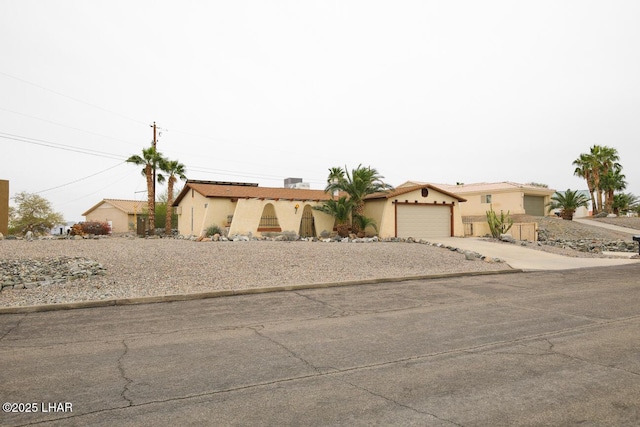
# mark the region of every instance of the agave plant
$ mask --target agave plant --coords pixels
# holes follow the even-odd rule
[[[551,198],[551,202],[547,206],[549,212],[556,209],[561,209],[560,216],[566,220],[572,220],[575,212],[578,208],[588,206],[589,198],[578,191],[568,189],[564,192],[556,192]]]

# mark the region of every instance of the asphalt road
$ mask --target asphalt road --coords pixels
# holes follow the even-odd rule
[[[640,426],[640,264],[614,267],[426,280],[238,296],[184,302],[0,315],[0,401],[13,404],[7,409],[32,413],[1,412],[0,425],[109,426],[215,425],[264,426],[366,425],[469,426],[559,425]]]

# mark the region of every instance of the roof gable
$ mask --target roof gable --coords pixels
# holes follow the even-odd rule
[[[129,200],[117,199],[104,199],[98,203],[82,214],[82,216],[86,216],[103,205],[107,204],[127,214],[139,213],[147,207],[146,201]]]
[[[435,191],[456,199],[460,202],[465,202],[466,200],[458,195],[433,185],[424,183],[419,185],[412,185],[408,182],[388,192],[377,193],[367,196],[365,200],[374,199],[378,199],[385,198],[387,199],[392,198],[411,192],[425,188]]]

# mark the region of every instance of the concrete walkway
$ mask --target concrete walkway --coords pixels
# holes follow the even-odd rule
[[[490,241],[479,238],[468,238],[449,237],[447,238],[434,238],[428,239],[433,243],[440,243],[465,250],[469,250],[493,258],[499,258],[505,261],[513,268],[527,271],[544,270],[562,270],[582,268],[613,266],[640,263],[639,259],[578,258],[569,257],[545,252],[520,246],[516,244],[503,243]]]
[[[640,230],[623,227],[609,224],[598,221],[586,219],[575,219],[572,221],[579,223],[591,226],[599,227],[632,235],[640,235]]]

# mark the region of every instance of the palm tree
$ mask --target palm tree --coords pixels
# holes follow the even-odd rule
[[[161,154],[153,146],[142,150],[142,156],[138,155],[133,155],[125,161],[143,167],[141,174],[146,177],[148,201],[149,229],[149,234],[155,234],[155,193],[153,176],[154,172],[159,166],[164,159]],[[158,182],[164,182],[164,176],[160,174],[157,174],[157,178]]]
[[[353,204],[353,208],[352,213],[354,217],[360,217],[364,216],[364,201],[367,195],[392,190],[394,188],[381,180],[385,177],[380,175],[376,169],[359,165],[357,168],[352,170],[350,174],[346,169],[338,168],[331,168],[328,183],[325,189],[326,192],[342,191],[347,193]],[[359,221],[354,221],[353,226],[353,230],[356,234],[360,232]]]
[[[621,167],[619,163],[619,155],[616,149],[611,147],[605,146],[595,145],[590,148],[590,152],[586,154],[582,154],[573,163],[576,168],[573,174],[586,179],[591,196],[594,214],[604,211],[610,212],[612,202],[611,183],[611,179],[608,180],[608,184],[605,185],[606,176],[617,169],[621,171]],[[602,199],[605,192],[610,192],[606,199],[607,203]]]
[[[178,179],[185,180],[187,179],[185,175],[186,171],[185,165],[176,160],[171,160],[163,159],[160,165],[160,169],[168,175],[168,186],[167,207],[166,212],[165,233],[170,236],[171,232],[171,225],[172,211],[171,207],[174,199],[174,186]]]
[[[615,193],[626,189],[625,175],[621,173],[621,168],[614,166],[614,169],[609,170],[606,174],[601,177],[601,185],[602,189],[605,193],[605,211],[609,213],[613,213],[614,195]]]
[[[589,198],[578,191],[567,189],[564,193],[560,192],[556,192],[551,198],[552,202],[547,205],[549,211],[556,209],[561,209],[561,217],[566,220],[572,220],[575,212],[578,208],[588,206]]]
[[[621,170],[621,165],[618,163],[619,157],[617,149],[606,146],[593,146],[592,150],[597,161],[599,170],[598,169],[599,182],[597,183],[598,199],[601,210],[611,213],[610,205],[613,201],[613,189],[616,185],[615,181],[612,176],[608,176],[615,170]],[[611,194],[611,202],[609,203],[607,195],[605,197],[607,204],[603,200],[603,195],[606,192]]]
[[[620,193],[614,195],[613,212],[618,216],[620,212],[637,211],[640,206],[640,199],[632,193]]]
[[[338,235],[345,238],[349,233],[349,219],[350,219],[354,201],[346,196],[343,196],[338,199],[330,199],[326,201],[321,205],[313,208],[317,210],[331,215],[335,218]]]
[[[574,171],[574,175],[586,180],[592,204],[593,214],[598,214],[598,207],[596,203],[595,194],[594,171],[593,167],[594,163],[593,155],[582,153],[572,164],[577,167]]]

